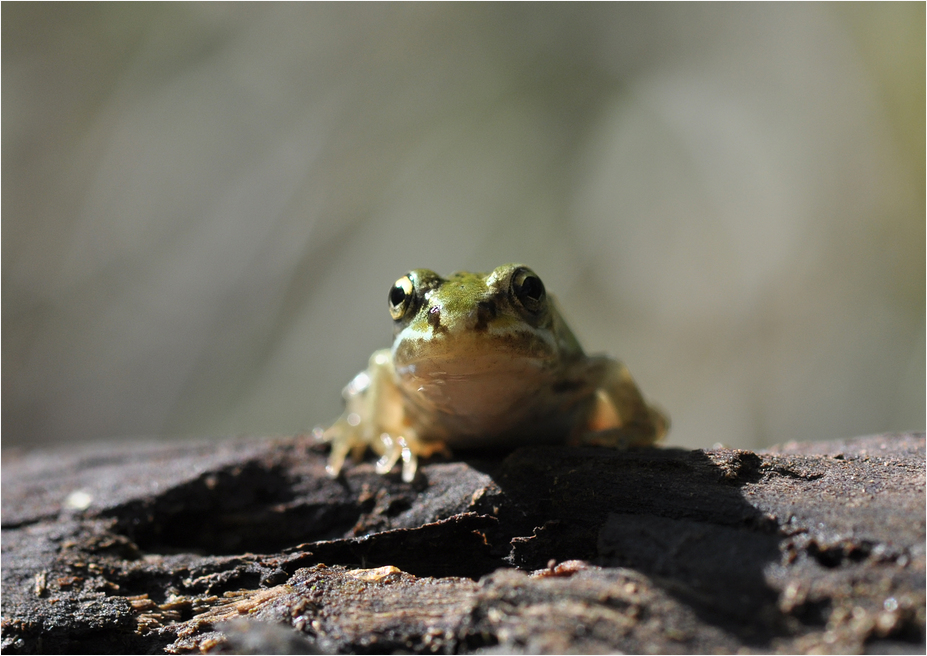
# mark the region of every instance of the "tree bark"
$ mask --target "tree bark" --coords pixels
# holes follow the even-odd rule
[[[790,444],[766,451],[651,449],[620,451],[596,448],[529,447],[498,457],[425,463],[413,483],[375,473],[370,462],[348,465],[340,479],[325,476],[325,453],[305,438],[183,443],[125,443],[2,456],[2,653],[366,653],[823,652],[923,653],[925,636],[925,446],[923,434],[908,433],[811,444]]]

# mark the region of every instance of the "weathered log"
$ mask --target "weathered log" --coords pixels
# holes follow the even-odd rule
[[[923,652],[925,636],[925,447],[923,434],[897,434],[815,444],[791,444],[768,451],[645,449],[622,452],[596,448],[525,447],[503,458],[430,462],[409,485],[396,475],[378,476],[369,462],[348,467],[336,481],[324,475],[325,454],[304,438],[187,443],[126,443],[2,456],[2,649],[4,653],[383,652],[446,653],[735,652]]]

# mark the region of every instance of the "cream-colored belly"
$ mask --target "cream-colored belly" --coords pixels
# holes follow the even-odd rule
[[[558,442],[567,437],[585,410],[585,405],[577,395],[556,391],[557,373],[547,362],[527,358],[507,359],[488,354],[469,358],[437,361],[422,360],[415,365],[397,369],[399,384],[406,406],[407,420],[423,441],[442,441],[451,449],[483,448],[487,447],[504,448],[529,443]]]

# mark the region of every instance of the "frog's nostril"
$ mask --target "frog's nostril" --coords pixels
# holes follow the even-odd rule
[[[435,331],[439,331],[443,328],[441,325],[441,311],[439,306],[435,305],[428,309],[427,318],[428,322],[432,327]]]

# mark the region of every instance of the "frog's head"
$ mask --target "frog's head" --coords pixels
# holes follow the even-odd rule
[[[409,370],[423,374],[423,368],[433,373],[446,372],[450,376],[499,372],[525,366],[529,361],[535,366],[558,360],[572,346],[560,343],[564,336],[558,328],[562,322],[554,304],[539,276],[527,266],[516,264],[502,265],[488,274],[459,272],[443,278],[431,270],[415,269],[396,281],[389,293],[389,310],[395,325],[393,360],[400,374]]]

